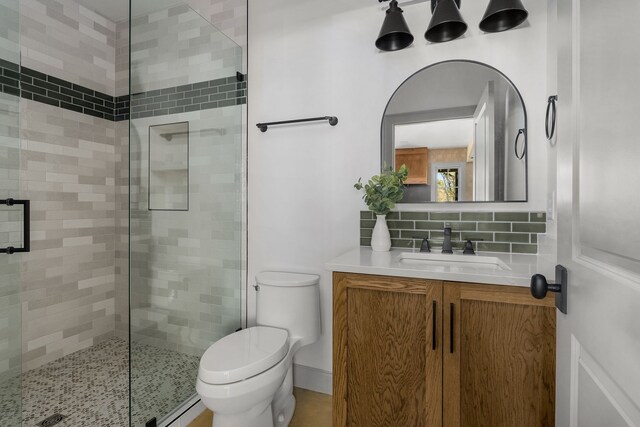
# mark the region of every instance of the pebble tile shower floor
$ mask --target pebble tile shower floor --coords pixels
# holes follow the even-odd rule
[[[127,341],[115,337],[101,343],[59,359],[40,368],[25,372],[22,376],[22,418],[24,427],[35,427],[39,422],[57,413],[67,416],[55,426],[64,427],[129,427],[129,354]],[[134,343],[132,358],[132,386],[134,390],[134,405],[132,413],[132,426],[144,426],[146,421],[154,416],[161,416],[182,403],[186,398],[195,392],[195,387],[199,358],[146,345]],[[10,419],[19,406],[16,404],[6,408],[0,408],[0,425],[5,426],[3,419]],[[7,384],[0,392],[10,392],[17,385]],[[0,402],[8,402],[3,397]]]

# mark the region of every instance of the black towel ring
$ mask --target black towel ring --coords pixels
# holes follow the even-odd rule
[[[556,117],[557,111],[556,106],[556,102],[558,98],[557,95],[548,97],[548,103],[546,112],[545,127],[546,136],[548,140],[552,140],[555,134],[556,126]],[[551,129],[549,122],[550,116],[549,118],[551,112]]]
[[[515,140],[514,149],[515,151],[515,155],[517,159],[521,160],[525,157],[527,149],[526,134],[526,130],[523,128],[519,130]],[[519,140],[521,135],[525,135],[525,139],[524,148],[521,155],[518,152],[518,146]]]

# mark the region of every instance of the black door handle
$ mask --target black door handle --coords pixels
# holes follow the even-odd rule
[[[549,283],[544,275],[536,274],[532,276],[530,286],[532,296],[537,299],[544,299],[549,291],[556,293],[556,306],[562,313],[567,314],[567,269],[559,264],[556,268],[556,276],[555,283]]]
[[[516,137],[514,146],[515,154],[515,155],[518,160],[522,160],[525,156],[527,151],[527,140],[526,131],[523,127],[523,129],[519,129],[518,133]],[[524,135],[524,147],[521,154],[520,155],[518,151],[519,141],[521,135]]]
[[[450,303],[450,353],[453,354],[455,349],[454,344],[455,335],[454,332],[455,323],[454,316],[454,309],[455,305],[452,303]]]
[[[20,200],[8,198],[6,199],[0,200],[0,205],[12,206],[17,205],[23,205],[23,240],[24,240],[22,248],[16,248],[11,246],[4,248],[0,248],[0,253],[4,253],[8,254],[30,252],[30,200]]]
[[[545,125],[545,130],[546,136],[548,140],[552,140],[554,136],[556,127],[556,103],[558,98],[557,94],[548,98],[548,103],[546,112]],[[551,124],[549,123],[551,118]]]
[[[437,323],[436,325],[437,319],[437,302],[433,300],[432,307],[432,350],[436,350],[437,346]]]

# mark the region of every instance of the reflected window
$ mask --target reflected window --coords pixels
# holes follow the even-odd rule
[[[437,183],[436,198],[436,202],[452,202],[460,200],[460,180],[459,182],[460,172],[458,168],[438,168],[436,176],[436,185]]]

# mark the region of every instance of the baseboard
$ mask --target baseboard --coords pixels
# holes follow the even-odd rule
[[[330,372],[315,368],[294,364],[293,367],[293,372],[294,386],[297,387],[313,391],[330,395],[332,394],[332,373]]]

